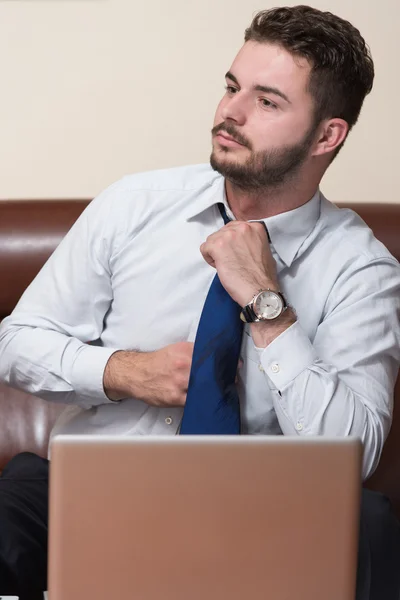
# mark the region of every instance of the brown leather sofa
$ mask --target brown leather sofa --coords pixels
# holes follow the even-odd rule
[[[0,201],[0,320],[11,312],[22,293],[87,204],[87,200],[48,200],[46,201]],[[46,457],[49,434],[55,420],[62,409],[62,405],[51,404],[0,384],[0,471],[11,457],[19,452],[28,450]],[[395,416],[392,428],[378,469],[366,485],[371,488],[384,492],[389,496],[400,518],[400,387],[398,384],[395,395]],[[377,238],[385,244],[396,258],[400,260],[400,204],[355,204],[350,207],[357,211],[373,230]]]

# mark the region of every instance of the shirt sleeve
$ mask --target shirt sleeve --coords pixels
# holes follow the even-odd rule
[[[393,405],[393,392],[400,360],[400,267],[396,260],[387,257],[367,262],[363,259],[348,272],[340,277],[328,297],[324,314],[313,339],[307,338],[299,320],[279,336],[265,349],[257,348],[261,364],[274,395],[274,406],[283,433],[287,435],[354,436],[362,440],[364,448],[363,474],[366,479],[377,466],[383,446],[391,425]]]
[[[6,383],[48,400],[79,405],[84,408],[110,402],[103,389],[103,373],[109,358],[117,349],[102,347],[99,341],[106,313],[110,307],[113,298],[109,260],[118,236],[117,218],[110,219],[114,196],[112,186],[90,203],[23,295],[12,314],[0,324],[0,378]]]

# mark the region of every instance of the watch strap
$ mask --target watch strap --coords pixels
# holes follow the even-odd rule
[[[257,321],[257,317],[253,309],[251,304],[247,304],[242,310],[241,313],[241,317],[244,322],[249,323],[255,322]]]

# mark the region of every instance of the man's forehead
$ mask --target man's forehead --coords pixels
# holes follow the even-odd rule
[[[239,84],[247,86],[254,85],[278,85],[285,86],[287,92],[307,85],[311,66],[308,61],[303,57],[293,55],[281,46],[276,44],[248,41],[241,48],[235,58],[229,70],[238,80]]]

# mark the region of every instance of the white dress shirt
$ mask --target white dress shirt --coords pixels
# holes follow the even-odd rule
[[[109,401],[103,389],[103,373],[110,354],[120,349],[150,352],[179,341],[194,341],[202,306],[216,271],[203,260],[199,248],[206,237],[224,225],[216,203],[226,201],[223,178],[207,164],[127,176],[111,186],[92,201],[21,298],[12,314],[0,326],[0,376],[5,382],[46,399],[70,404],[56,425],[54,432],[135,435],[176,435],[182,415],[182,408],[157,408],[133,398],[116,403]],[[400,357],[400,266],[359,217],[351,210],[339,209],[317,192],[305,206],[265,219],[282,291],[299,319],[265,349],[256,349],[246,326],[242,347],[243,362],[238,381],[243,434],[321,436],[359,436],[364,444],[364,477],[373,472],[391,424],[393,393]]]

